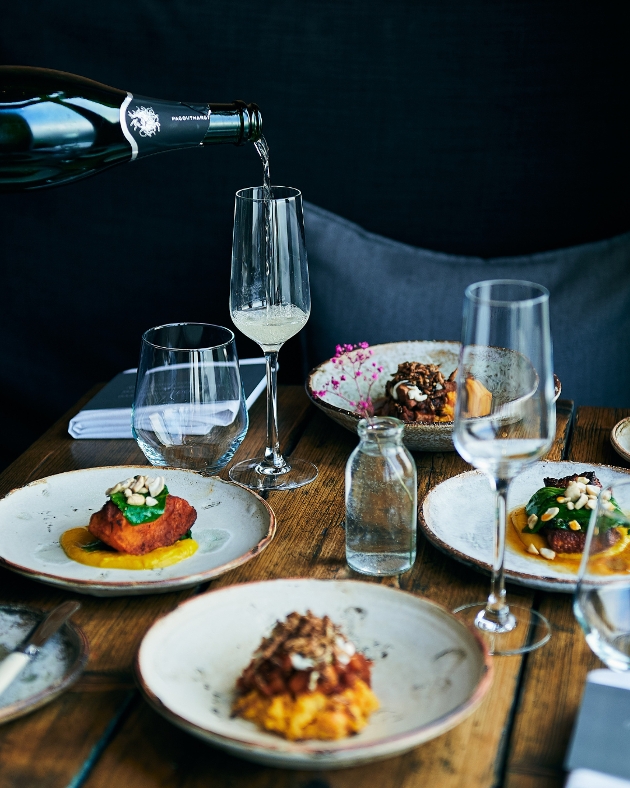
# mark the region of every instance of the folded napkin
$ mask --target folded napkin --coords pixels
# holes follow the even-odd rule
[[[99,439],[132,438],[131,423],[131,409],[135,392],[136,370],[132,369],[121,373],[112,380],[70,421],[68,431],[74,439]],[[143,408],[142,411],[152,411],[148,416],[150,420],[156,421],[164,434],[170,436],[169,445],[177,443],[177,427],[173,432],[173,426],[181,421],[181,413],[175,413],[176,409],[186,408],[187,434],[205,434],[215,425],[224,426],[231,423],[238,411],[239,402],[233,401],[204,405],[172,406],[168,408]],[[265,366],[264,358],[240,359],[239,368],[245,391],[247,409],[251,406],[266,387]]]

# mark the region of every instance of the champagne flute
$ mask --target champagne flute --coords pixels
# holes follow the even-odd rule
[[[492,654],[519,654],[542,646],[551,637],[548,621],[535,610],[507,605],[504,581],[505,539],[508,489],[511,480],[523,469],[543,456],[551,446],[555,431],[554,389],[548,308],[549,294],[545,288],[534,283],[510,280],[492,280],[471,284],[465,291],[462,344],[458,367],[454,435],[454,445],[463,458],[488,476],[496,494],[495,523],[491,589],[487,601],[464,605],[454,612],[477,628]],[[479,383],[492,395],[490,399]]]
[[[292,458],[289,462],[280,454],[277,420],[277,355],[282,345],[305,325],[310,313],[310,294],[301,193],[295,188],[273,186],[268,194],[263,187],[251,187],[238,191],[236,195],[231,274],[230,308],[232,319],[236,327],[259,344],[265,354],[267,373],[267,438],[264,456],[240,462],[230,468],[230,478],[255,490],[283,490],[296,488],[312,482],[317,477],[317,468],[309,462]]]

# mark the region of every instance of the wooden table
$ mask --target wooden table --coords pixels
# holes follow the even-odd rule
[[[525,657],[495,658],[495,682],[479,709],[459,727],[403,756],[372,765],[340,771],[316,772],[278,770],[242,761],[210,747],[172,726],[148,707],[135,688],[131,665],[134,654],[149,624],[192,595],[246,580],[292,576],[343,578],[352,576],[345,563],[343,520],[343,469],[357,439],[312,407],[300,387],[284,387],[279,396],[280,431],[285,451],[314,462],[320,470],[316,482],[297,491],[272,493],[268,499],[278,518],[278,532],[272,545],[255,560],[202,587],[164,595],[102,599],[85,596],[75,620],[89,636],[91,652],[86,672],[74,687],[48,706],[0,728],[0,788],[155,788],[197,788],[357,788],[368,785],[384,788],[507,786],[511,788],[549,788],[563,784],[562,763],[588,670],[598,666],[573,618],[570,596],[509,586],[512,599],[542,611],[553,624],[551,643]],[[134,441],[73,441],[66,432],[68,421],[80,404],[55,425],[0,477],[0,495],[37,478],[73,469],[145,462]],[[488,579],[441,554],[421,536],[414,570],[398,579],[385,581],[452,607],[487,595]],[[574,420],[571,402],[558,402],[558,435],[548,458],[625,465],[610,447],[608,435],[613,424],[630,411],[580,407]],[[28,603],[48,610],[71,595],[0,569],[0,602]],[[419,501],[431,487],[468,467],[455,453],[417,453]],[[236,459],[254,455],[264,447],[264,402],[258,401],[252,410],[250,431]]]

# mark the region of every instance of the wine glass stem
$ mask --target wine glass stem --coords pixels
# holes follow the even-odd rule
[[[286,466],[286,463],[280,452],[279,445],[277,414],[277,352],[265,352],[267,383],[267,434],[264,464],[275,468],[281,468]]]
[[[496,514],[495,515],[495,524],[494,547],[491,588],[486,607],[486,616],[502,624],[506,621],[509,615],[509,608],[505,600],[506,594],[505,589],[504,570],[506,526],[507,502],[507,496],[510,480],[506,479],[494,478]]]

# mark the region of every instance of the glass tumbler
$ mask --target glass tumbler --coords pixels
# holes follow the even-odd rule
[[[591,515],[586,533],[574,602],[574,614],[584,633],[588,644],[594,653],[610,668],[617,671],[630,671],[630,558],[628,554],[630,539],[630,481],[616,481],[604,487],[597,497],[597,506]]]
[[[203,323],[179,323],[151,328],[143,334],[132,416],[132,433],[151,465],[185,468],[209,474],[217,473],[229,462],[245,436],[249,424],[233,332],[226,328]]]
[[[362,420],[358,423],[359,444],[349,457],[345,473],[346,537],[346,559],[351,569],[363,574],[381,576],[400,574],[410,569],[416,558],[417,498],[417,473],[414,460],[402,442],[403,423],[396,418],[382,417]]]

